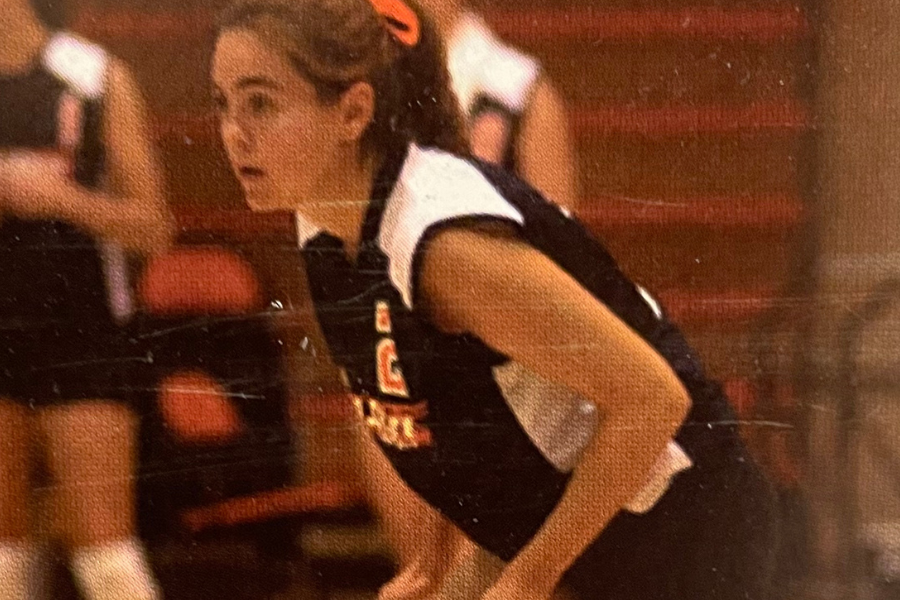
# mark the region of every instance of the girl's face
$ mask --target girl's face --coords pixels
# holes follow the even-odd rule
[[[7,13],[14,10],[21,13],[23,9],[30,10],[31,7],[27,0],[0,0],[0,13]]]
[[[327,179],[340,172],[340,164],[348,143],[346,132],[341,126],[341,103],[323,104],[318,99],[313,85],[301,77],[284,56],[267,46],[253,32],[233,28],[218,37],[212,64],[212,77],[220,119],[220,132],[233,170],[242,186],[251,209],[261,211],[294,208],[300,204],[316,200]]]

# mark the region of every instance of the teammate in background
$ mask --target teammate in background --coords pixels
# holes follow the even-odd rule
[[[422,7],[433,15],[439,32],[445,41],[447,62],[452,88],[460,103],[463,116],[467,123],[470,148],[473,155],[513,171],[536,188],[546,197],[571,212],[575,212],[578,195],[576,160],[563,101],[535,59],[507,45],[493,34],[481,17],[467,10],[462,0],[425,0]]]
[[[86,600],[153,600],[161,597],[136,534],[134,473],[137,421],[126,401],[128,367],[123,326],[131,311],[124,256],[126,250],[148,253],[166,248],[171,233],[157,163],[151,151],[141,96],[127,68],[96,45],[68,33],[48,30],[26,0],[0,0],[0,179],[0,465],[0,600],[32,600],[38,554],[29,521],[30,469],[40,449],[52,480],[51,499],[77,585]]]
[[[510,173],[467,158],[461,121],[436,33],[420,11],[401,0],[241,0],[221,20],[212,69],[223,139],[233,168],[254,211],[295,209],[299,244],[315,309],[333,359],[343,368],[359,416],[403,483],[504,565],[478,597],[489,600],[548,599],[561,582],[579,599],[765,599],[772,541],[772,493],[740,441],[735,417],[718,385],[708,379],[690,347],[653,298],[625,277],[606,250],[578,223]],[[516,404],[534,408],[526,419],[513,411]]]

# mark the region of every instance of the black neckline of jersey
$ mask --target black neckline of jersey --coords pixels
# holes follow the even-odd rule
[[[409,153],[409,145],[404,145],[396,148],[388,153],[382,165],[378,170],[373,181],[372,190],[360,228],[358,249],[354,260],[347,254],[345,241],[325,230],[320,231],[304,245],[304,250],[315,252],[338,252],[343,258],[348,266],[358,268],[362,265],[372,268],[378,265],[384,266],[384,259],[380,259],[377,244],[377,239],[389,197],[394,189]]]

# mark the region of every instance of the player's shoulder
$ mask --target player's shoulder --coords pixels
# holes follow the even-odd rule
[[[438,149],[421,147],[411,144],[407,156],[393,191],[388,199],[381,234],[382,239],[397,234],[409,233],[397,230],[431,223],[455,217],[496,214],[514,216],[515,209],[483,167],[478,163]]]
[[[525,110],[541,71],[540,63],[533,57],[511,46],[499,38],[479,16],[472,14],[464,14],[448,41],[448,65],[454,86],[462,104],[468,110],[480,99],[486,98],[504,107],[511,112],[519,113]]]
[[[44,67],[78,95],[88,99],[95,99],[103,95],[111,59],[108,53],[102,46],[70,32],[62,31],[54,33],[46,46],[43,56]]]
[[[498,219],[523,224],[524,218],[517,208],[511,203],[476,163],[437,149],[419,147],[413,144],[409,148],[405,161],[393,190],[388,198],[378,237],[379,246],[389,259],[391,279],[410,306],[413,263],[422,240],[441,225],[465,221],[474,222]]]

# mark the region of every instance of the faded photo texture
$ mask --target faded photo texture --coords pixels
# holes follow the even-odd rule
[[[900,598],[900,0],[0,0],[0,600],[865,600]]]

